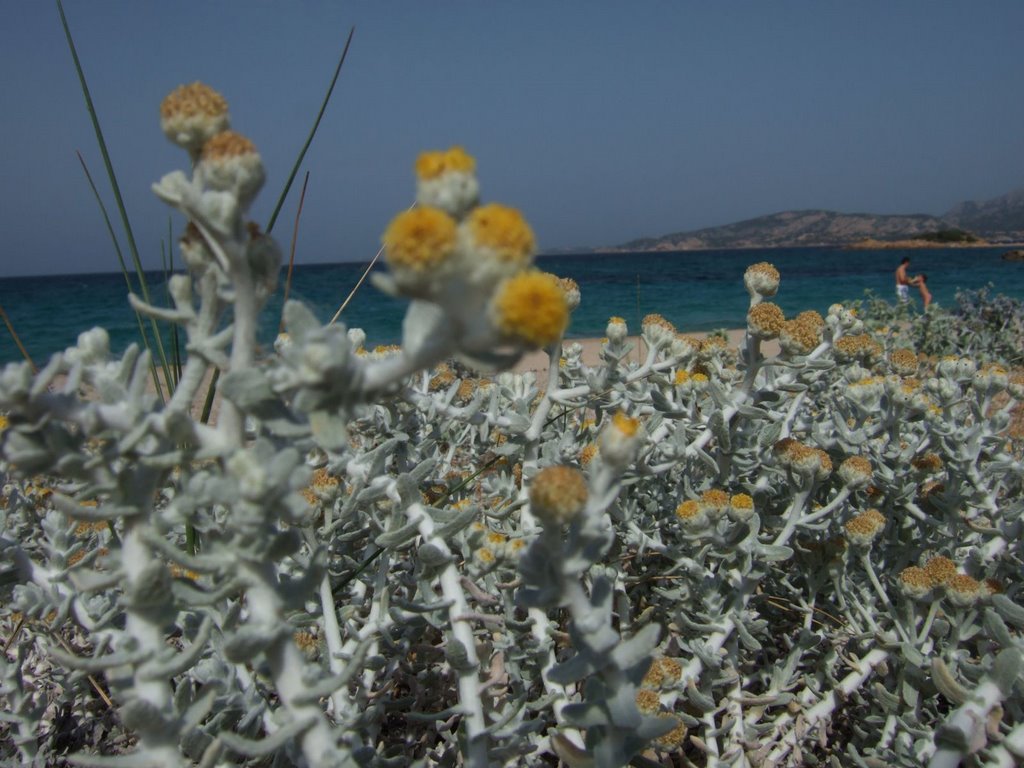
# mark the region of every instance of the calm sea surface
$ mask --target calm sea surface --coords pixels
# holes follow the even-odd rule
[[[862,298],[868,289],[891,301],[894,297],[893,273],[902,255],[912,256],[911,274],[926,273],[935,299],[942,307],[955,308],[955,290],[981,288],[991,283],[996,291],[1024,301],[1024,263],[1001,261],[1002,248],[859,251],[810,248],[689,252],[594,254],[540,257],[539,267],[579,282],[583,302],[573,316],[569,336],[602,336],[609,316],[621,315],[634,330],[643,315],[658,311],[682,330],[692,331],[744,326],[748,299],[741,279],[747,265],[764,259],[776,265],[783,277],[776,301],[788,316],[809,308],[823,313],[832,302]],[[0,279],[0,302],[37,365],[57,351],[74,344],[79,332],[98,325],[108,329],[116,353],[138,339],[138,323],[128,304],[125,280],[120,273]],[[345,264],[296,266],[291,296],[305,301],[324,322],[331,318],[365,269],[365,264]],[[368,333],[368,346],[398,341],[405,303],[382,295],[368,283],[361,288],[340,319],[350,327],[362,327]],[[276,333],[281,304],[280,290],[263,314],[261,339],[269,344]],[[21,358],[9,334],[0,327],[0,364]],[[148,277],[152,296],[166,301],[166,290],[161,274]],[[911,292],[920,308],[916,288]]]

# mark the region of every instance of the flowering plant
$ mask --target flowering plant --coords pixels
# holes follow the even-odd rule
[[[168,174],[153,189],[187,219],[180,247],[189,272],[171,278],[172,309],[130,298],[139,311],[181,326],[190,353],[177,388],[165,405],[146,391],[147,355],[134,348],[112,360],[104,330],[88,331],[36,375],[23,363],[0,371],[3,595],[3,758],[24,763],[95,766],[268,765],[352,766],[565,764],[575,766],[876,764],[954,766],[965,758],[1007,766],[1024,756],[1020,582],[1023,465],[1010,414],[1024,395],[1024,376],[1007,365],[925,359],[840,305],[788,319],[772,302],[782,278],[771,264],[753,264],[743,278],[751,299],[743,347],[685,337],[660,315],[647,316],[635,341],[622,318],[611,318],[598,366],[584,365],[579,346],[561,341],[580,290],[532,267],[535,238],[517,210],[480,202],[474,160],[461,149],[425,154],[417,161],[417,205],[387,226],[381,288],[410,300],[400,347],[367,354],[362,331],[322,324],[299,302],[289,301],[274,354],[257,354],[255,320],[278,275],[279,250],[245,215],[265,176],[254,144],[228,128],[227,102],[205,85],[175,90],[160,109],[164,133],[188,151],[194,170]],[[222,408],[214,426],[193,418],[190,408],[210,368],[221,371]],[[549,354],[546,376],[508,372],[526,349]],[[642,363],[629,362],[634,343],[647,349]]]

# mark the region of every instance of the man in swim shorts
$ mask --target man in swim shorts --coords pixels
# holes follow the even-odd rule
[[[906,273],[910,263],[910,257],[904,257],[901,261],[895,273],[897,297],[901,303],[905,303],[909,301],[909,291],[910,279]]]

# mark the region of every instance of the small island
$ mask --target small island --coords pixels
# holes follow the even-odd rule
[[[912,248],[934,248],[947,246],[966,247],[982,247],[991,246],[989,242],[964,230],[953,228],[915,235],[911,238],[895,240],[881,240],[870,237],[848,245],[846,249],[857,250],[899,249]]]

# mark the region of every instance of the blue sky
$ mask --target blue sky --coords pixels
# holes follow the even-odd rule
[[[150,184],[188,160],[159,133],[158,104],[176,85],[201,78],[229,100],[233,126],[258,144],[269,178],[253,214],[264,223],[313,119],[350,26],[357,27],[350,54],[305,167],[311,174],[297,252],[300,264],[370,259],[390,218],[413,199],[413,161],[420,150],[461,144],[477,157],[483,197],[523,208],[543,248],[612,245],[638,237],[720,224],[795,207],[890,213],[940,213],[961,200],[992,197],[1024,185],[1024,60],[1019,53],[1024,7],[1020,0],[867,2],[569,2],[414,2],[66,0],[65,6],[147,267],[157,267],[169,213],[149,192]],[[112,209],[98,151],[53,2],[0,0],[5,23],[0,31],[0,143],[0,226],[3,236],[0,276],[116,270],[116,258],[74,153],[81,149]],[[288,242],[301,174],[274,234]]]

